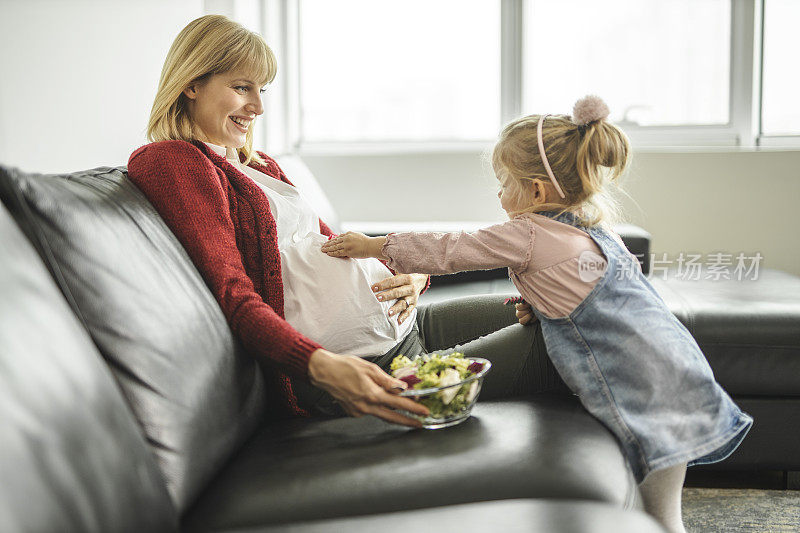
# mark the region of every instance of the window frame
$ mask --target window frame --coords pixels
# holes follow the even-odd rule
[[[746,149],[765,147],[800,146],[800,136],[766,136],[761,133],[761,79],[764,0],[731,0],[731,9],[729,103],[729,121],[726,125],[664,126],[626,126],[625,130],[636,149],[676,150],[699,147]],[[265,111],[270,120],[264,121],[264,135],[268,149],[284,152],[290,151],[309,155],[483,151],[494,142],[493,138],[477,141],[436,140],[432,141],[399,141],[349,142],[345,141],[311,142],[303,140],[300,93],[302,82],[299,66],[300,55],[300,0],[263,0],[262,32],[279,59],[279,74],[265,103]],[[522,109],[524,0],[500,0],[501,43],[500,116],[501,125],[518,116]]]
[[[795,149],[800,148],[800,133],[796,134],[771,135],[763,133],[763,76],[764,54],[764,33],[765,29],[764,20],[767,0],[758,0],[760,17],[760,22],[758,27],[760,31],[759,40],[759,58],[758,65],[759,87],[757,116],[758,124],[758,135],[756,141],[757,146],[762,147],[785,149]]]

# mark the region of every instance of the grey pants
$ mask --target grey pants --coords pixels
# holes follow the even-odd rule
[[[480,399],[485,400],[545,392],[572,394],[558,375],[547,355],[539,322],[525,326],[517,323],[514,307],[503,305],[504,295],[481,295],[454,299],[418,307],[416,323],[406,338],[384,355],[368,359],[387,371],[394,357],[401,354],[413,359],[421,354],[434,352],[445,353],[456,351],[469,356],[484,357],[492,362],[492,368],[484,380]],[[314,414],[330,416],[345,416],[344,412],[328,393],[295,379],[293,386],[300,405]]]

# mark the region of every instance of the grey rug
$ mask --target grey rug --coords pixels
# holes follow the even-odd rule
[[[688,533],[727,533],[731,532],[790,533],[800,532],[800,491],[792,490],[767,490],[732,488],[699,488],[685,487],[683,491],[683,521]]]

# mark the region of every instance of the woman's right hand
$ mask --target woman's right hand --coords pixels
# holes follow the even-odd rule
[[[312,353],[309,363],[309,375],[311,384],[326,391],[338,401],[350,416],[357,417],[372,415],[393,423],[414,427],[422,427],[421,422],[403,415],[392,409],[400,409],[426,417],[429,413],[427,408],[409,398],[397,396],[407,387],[406,383],[387,374],[378,366],[359,357],[336,354],[319,348]]]

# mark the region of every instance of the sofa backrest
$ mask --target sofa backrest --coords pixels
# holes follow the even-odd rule
[[[164,531],[177,529],[177,517],[155,459],[114,378],[88,335],[70,309],[38,255],[4,207],[0,206],[0,531],[26,532],[55,531],[96,532],[121,531]]]
[[[222,312],[185,251],[140,191],[127,178],[125,168],[102,168],[63,175],[34,175],[0,167],[0,196],[45,261],[117,379],[156,456],[177,510],[182,512],[228,458],[262,421],[268,396],[260,370],[253,358],[245,354],[233,337]]]

